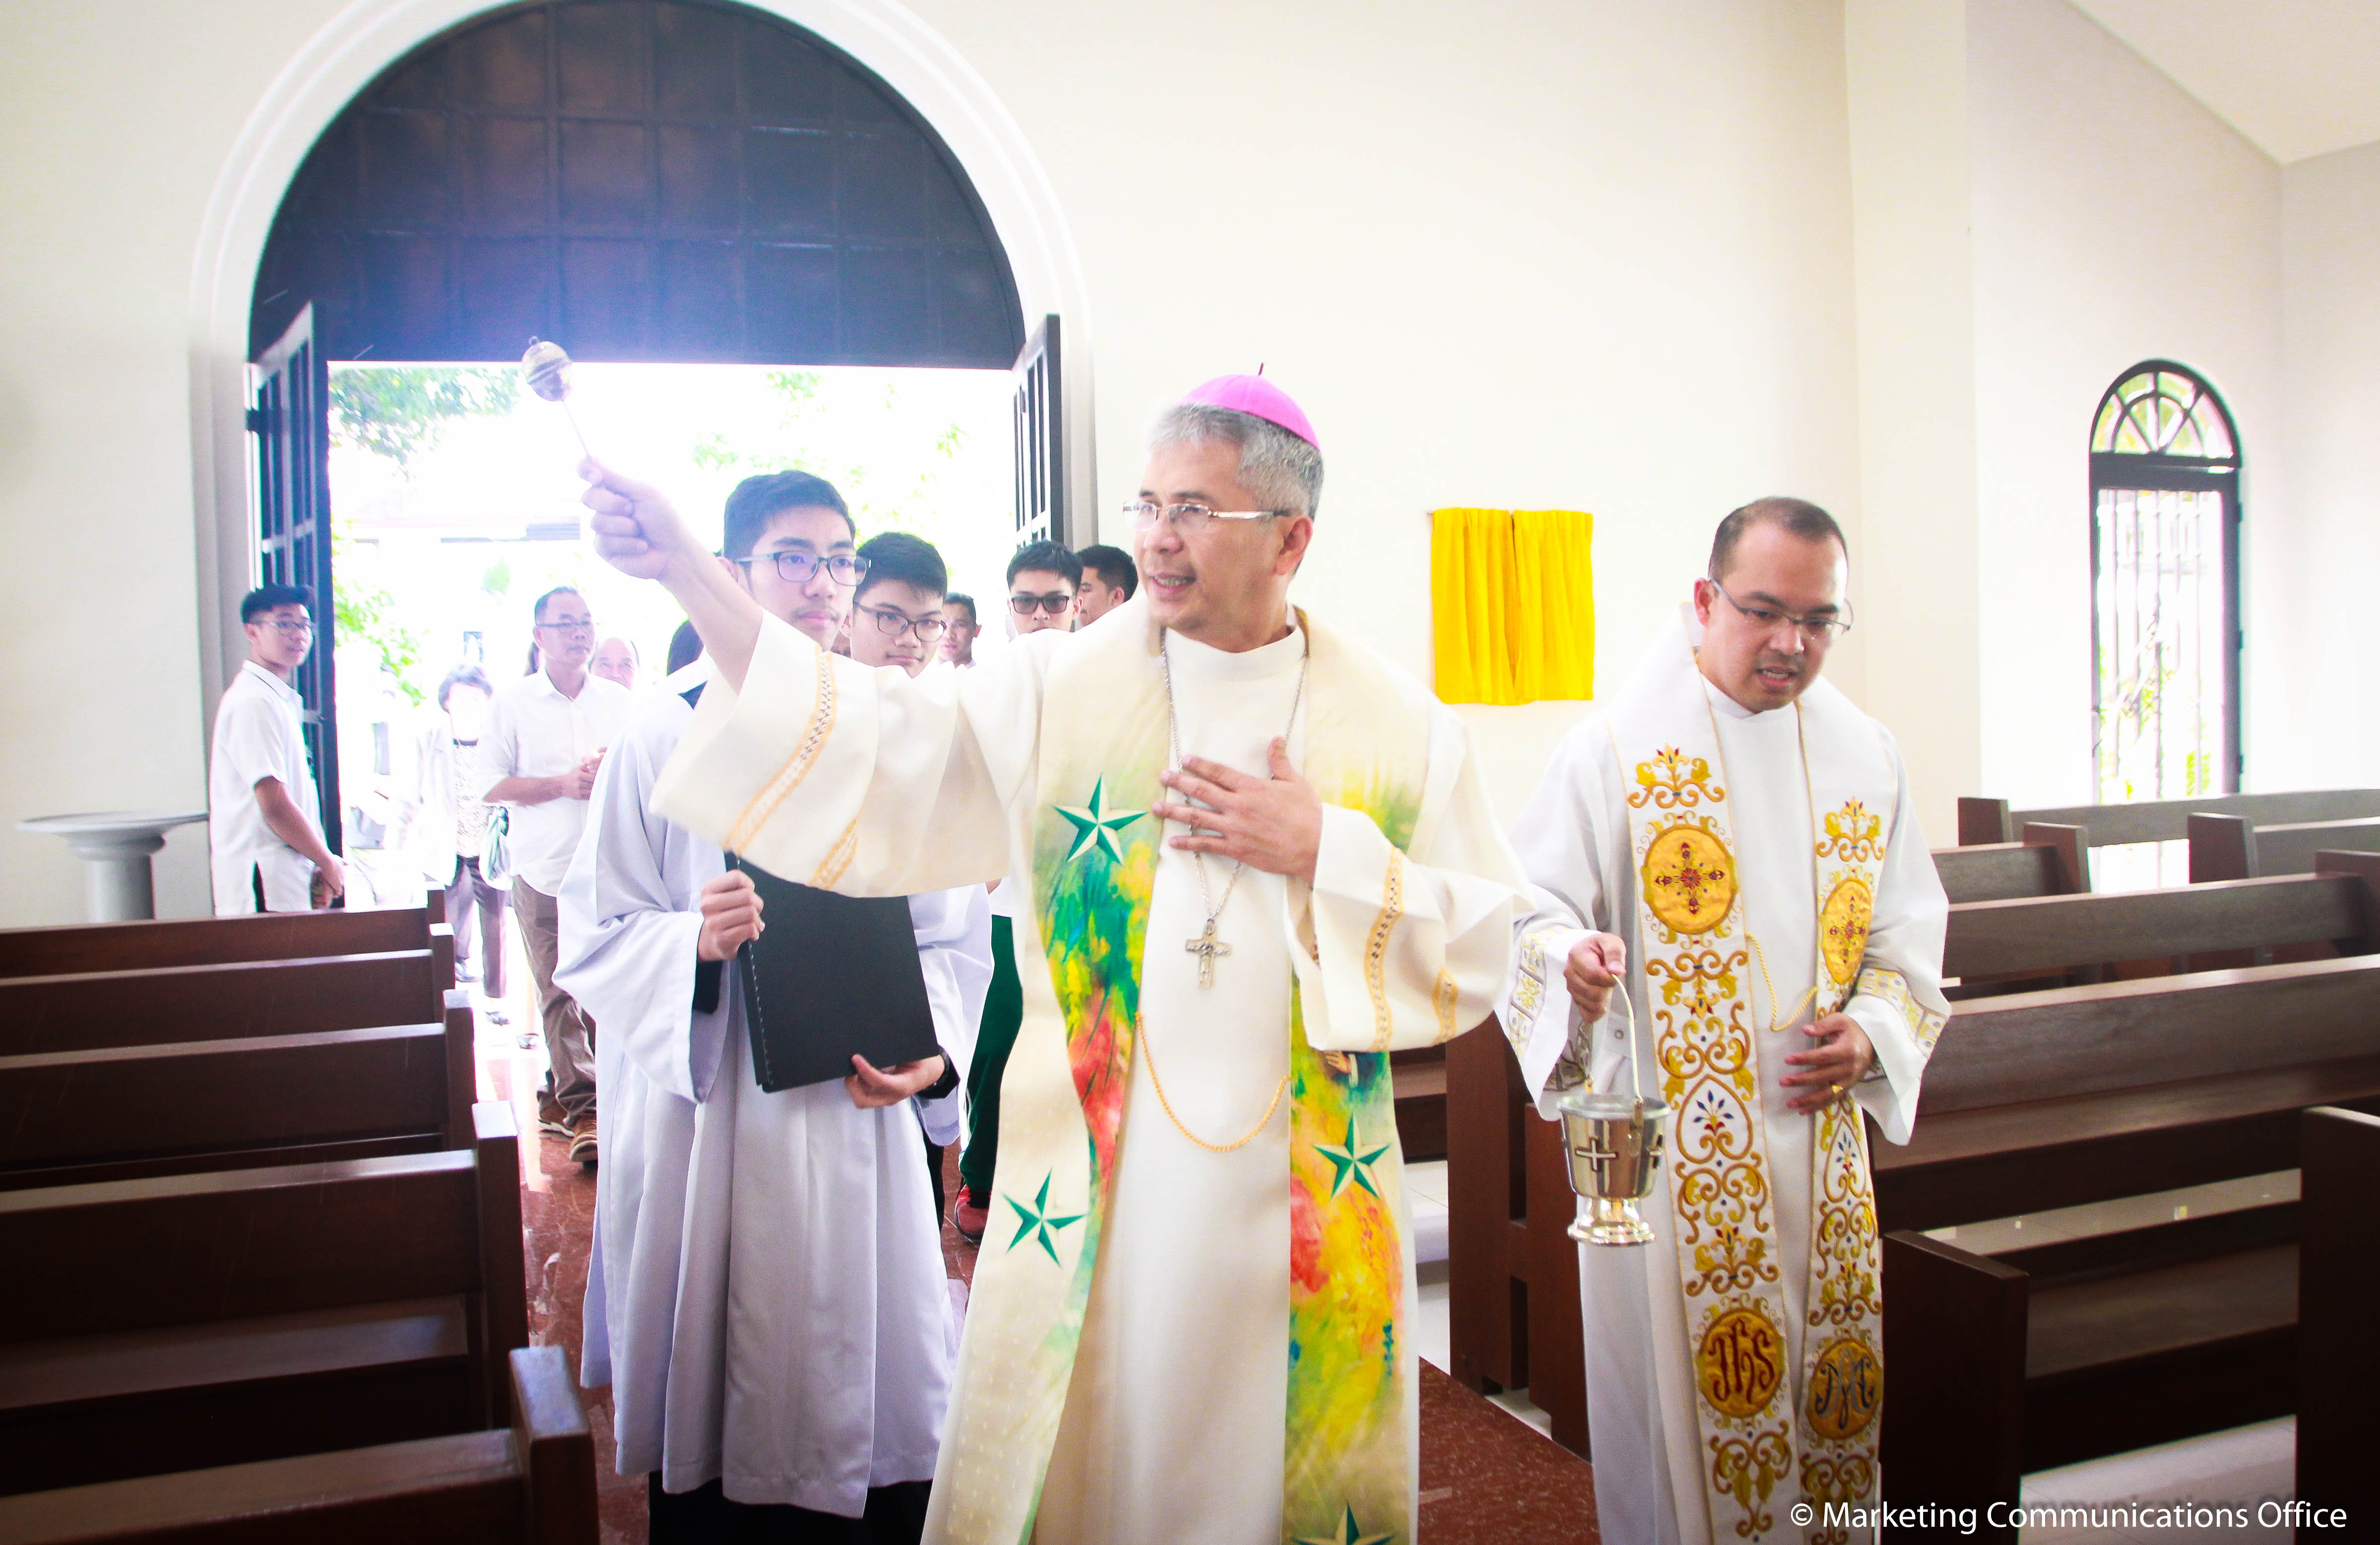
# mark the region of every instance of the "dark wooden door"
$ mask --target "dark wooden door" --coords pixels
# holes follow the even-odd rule
[[[313,595],[314,646],[294,678],[304,703],[304,737],[318,785],[322,828],[333,853],[342,852],[334,670],[335,630],[328,457],[328,367],[314,344],[312,306],[307,305],[276,342],[254,361],[249,426],[254,444],[259,581],[307,587]]]
[[[1014,382],[1015,541],[1018,548],[1036,541],[1054,540],[1073,547],[1064,497],[1064,447],[1059,316],[1050,313],[1036,329],[1014,364]]]

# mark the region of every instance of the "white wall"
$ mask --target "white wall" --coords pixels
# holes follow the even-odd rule
[[[1038,24],[962,0],[929,0],[920,9],[989,79],[1022,122],[1066,208],[1099,311],[1099,496],[1111,507],[1138,485],[1140,431],[1158,404],[1207,376],[1264,365],[1314,418],[1330,467],[1316,554],[1299,586],[1302,602],[1427,675],[1428,509],[1451,505],[1581,508],[1595,512],[1599,683],[1617,684],[1668,607],[1683,598],[1721,515],[1757,494],[1792,492],[1857,518],[1840,24],[1832,3],[1527,4],[1455,9],[1420,0],[1294,6],[1221,0],[1188,22],[1176,7],[1072,0],[1038,6]],[[1524,795],[1571,712],[1466,710],[1493,762]],[[1838,666],[1856,690],[1857,652]],[[1111,514],[1102,537],[1129,544]]]
[[[2380,478],[2374,471],[2375,427],[2380,421],[2380,143],[2292,164],[2283,172],[2284,322],[2289,374],[2286,402],[2293,543],[2266,560],[2258,588],[2275,602],[2267,614],[2265,698],[2277,735],[2286,735],[2301,787],[2380,785],[2380,695],[2366,668],[2374,578],[2380,576]]]
[[[2244,451],[2244,625],[2250,643],[2247,691],[2249,786],[2306,787],[2305,747],[2274,710],[2291,606],[2273,582],[2295,540],[2282,432],[2281,170],[2271,159],[2066,0],[1977,0],[1968,7],[1974,286],[1974,435],[1980,516],[1980,780],[1974,789],[2032,806],[2094,799],[2088,436],[2099,398],[2120,371],[2147,358],[2187,363],[2215,385],[2237,418]]]
[[[1303,599],[1411,665],[1427,669],[1427,509],[1448,505],[1582,507],[1596,512],[1601,679],[1613,682],[1695,570],[1718,516],[1753,495],[1791,491],[1858,518],[1841,29],[1833,0],[1707,0],[1660,7],[1549,0],[1455,11],[1416,0],[1287,7],[1228,0],[1188,19],[1173,6],[1045,0],[993,7],[929,0],[917,7],[1020,124],[1081,250],[1094,352],[1101,502],[1137,483],[1137,430],[1157,402],[1208,375],[1262,363],[1309,407],[1330,454],[1322,541]],[[202,702],[194,483],[237,519],[209,462],[245,455],[236,436],[193,446],[193,383],[221,377],[194,285],[209,199],[249,119],[284,110],[287,79],[380,12],[327,0],[226,0],[202,7],[91,0],[70,6],[13,7],[0,22],[11,86],[0,106],[0,189],[15,216],[0,236],[0,522],[12,539],[0,592],[10,666],[0,690],[12,753],[0,760],[0,926],[78,916],[80,875],[60,843],[17,834],[15,818],[63,810],[202,802]],[[1561,712],[1474,716],[1500,766],[1535,765]],[[204,910],[202,833],[179,833],[159,861],[161,911]],[[1856,649],[1836,669],[1857,690]]]
[[[12,6],[0,18],[0,56],[8,60],[0,103],[0,197],[13,215],[0,225],[0,520],[7,558],[0,566],[0,722],[9,725],[0,777],[0,925],[79,920],[82,912],[80,868],[58,839],[16,832],[25,816],[96,809],[205,806],[190,423],[190,287],[196,234],[221,161],[249,110],[294,45],[337,10],[336,0],[245,0],[237,6],[159,6],[138,0],[80,0],[72,6]],[[177,830],[155,862],[161,912],[188,915],[207,909],[204,827]]]
[[[1952,842],[1954,798],[1976,788],[1979,594],[1973,404],[1974,298],[1970,233],[1966,45],[1962,0],[1852,0],[1845,6],[1850,136],[1857,267],[1858,408],[1864,526],[1853,541],[1854,631],[1866,647],[1866,708],[1893,730],[1905,758],[1919,817],[1930,843]]]

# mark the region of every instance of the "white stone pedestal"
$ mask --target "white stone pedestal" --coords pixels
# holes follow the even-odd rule
[[[151,857],[164,846],[165,833],[173,827],[207,821],[206,811],[107,812],[60,815],[19,821],[18,830],[61,835],[85,862],[88,918],[94,922],[148,919],[155,916]]]

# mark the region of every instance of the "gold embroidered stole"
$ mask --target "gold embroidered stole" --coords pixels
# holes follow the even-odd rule
[[[1610,723],[1627,794],[1652,1060],[1671,1114],[1669,1237],[1680,1264],[1705,1497],[1714,1540],[1842,1539],[1823,1527],[1825,1503],[1874,1498],[1882,1374],[1878,1247],[1864,1118],[1847,1092],[1813,1118],[1811,1241],[1801,1365],[1791,1368],[1786,1301],[1762,1096],[1750,943],[1725,771],[1702,679],[1681,634],[1673,633],[1614,706]],[[1840,694],[1814,688],[1803,704],[1805,743],[1851,748],[1810,777],[1818,831],[1813,860],[1818,942],[1815,1016],[1838,1011],[1859,976],[1897,785],[1875,733]],[[1818,1520],[1805,1528],[1787,1524],[1777,1489],[1790,1478]]]

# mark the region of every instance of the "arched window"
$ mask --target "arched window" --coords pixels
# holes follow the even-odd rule
[[[2179,798],[2238,791],[2241,773],[2240,686],[2241,640],[2239,601],[2240,453],[2232,417],[2206,382],[2180,364],[2154,359],[2135,366],[2111,385],[2099,405],[2092,433],[2095,745],[2099,798],[2105,802]]]

